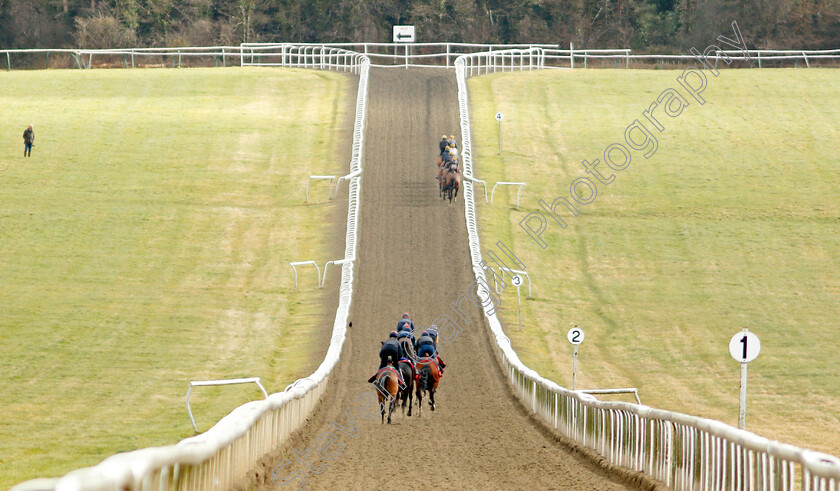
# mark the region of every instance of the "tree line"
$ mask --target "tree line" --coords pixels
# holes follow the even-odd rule
[[[840,48],[840,0],[363,0],[0,0],[0,48],[116,48],[120,47],[236,45],[242,42],[390,42],[392,24],[416,25],[418,42],[521,43],[575,44],[576,48],[630,48],[644,52],[682,52],[693,46],[707,46],[721,33],[729,33],[731,21],[737,21],[751,49],[817,49]]]

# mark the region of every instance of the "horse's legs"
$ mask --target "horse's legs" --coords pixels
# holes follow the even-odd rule
[[[385,410],[385,405],[383,401],[383,399],[380,395],[380,402],[379,400],[381,419],[381,423],[384,424]]]
[[[434,398],[435,390],[433,389],[430,390],[429,403],[432,411],[436,410],[435,409],[435,403]]]
[[[416,395],[415,393],[418,403],[418,417],[422,417],[422,389],[419,385],[417,386]]]
[[[411,416],[411,411],[413,403],[413,387],[410,386],[406,397],[407,397],[408,401],[408,416]],[[405,407],[405,400],[403,404],[403,407]]]

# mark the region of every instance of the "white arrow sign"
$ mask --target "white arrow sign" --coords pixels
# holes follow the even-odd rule
[[[406,43],[411,43],[415,42],[415,25],[393,25],[393,42]]]

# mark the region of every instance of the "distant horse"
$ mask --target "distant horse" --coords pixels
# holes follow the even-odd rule
[[[391,415],[395,407],[396,401],[400,386],[399,377],[396,370],[392,366],[388,366],[379,370],[373,383],[377,392],[382,420],[384,425],[386,412],[385,405],[385,401],[388,401],[387,421],[390,425],[391,421]]]
[[[401,405],[403,415],[406,415],[406,404],[408,407],[408,411],[407,415],[411,416],[413,402],[414,380],[414,369],[408,361],[401,360],[399,363],[399,369],[405,382],[403,386],[401,386],[398,395],[398,399],[402,400]]]
[[[422,416],[422,399],[424,391],[429,393],[429,404],[433,412],[435,409],[435,402],[434,395],[437,389],[441,377],[439,368],[435,360],[429,357],[425,357],[417,360],[416,367],[420,375],[416,388],[416,396],[418,400],[418,413]]]
[[[457,195],[460,188],[460,174],[458,170],[457,164],[451,164],[442,170],[440,180],[440,194],[445,200],[448,196],[451,205],[454,198],[457,202]]]

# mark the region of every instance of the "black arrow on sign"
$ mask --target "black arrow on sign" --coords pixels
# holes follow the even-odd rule
[[[412,36],[408,34],[404,34],[400,33],[396,35],[398,40],[407,38],[411,38]]]

